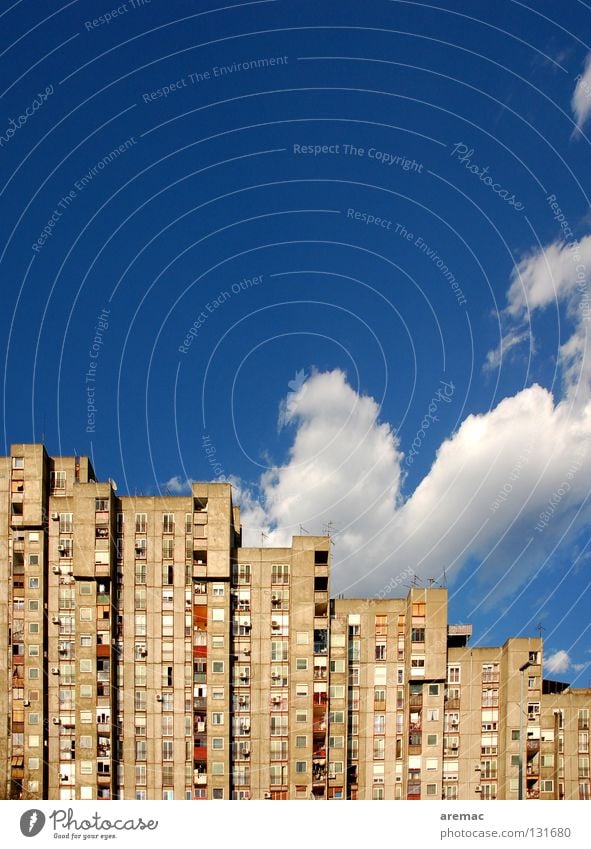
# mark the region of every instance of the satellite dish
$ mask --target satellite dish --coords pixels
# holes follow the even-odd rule
[[[117,490],[117,485],[116,481],[111,478],[109,478],[108,481],[110,484],[114,492],[118,491]]]

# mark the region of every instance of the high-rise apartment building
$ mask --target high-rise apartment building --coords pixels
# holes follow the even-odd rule
[[[542,640],[510,639],[501,647],[469,648],[470,625],[448,625],[446,589],[411,587],[406,599],[329,599],[330,539],[299,535],[288,548],[242,548],[239,512],[227,483],[195,483],[187,496],[119,496],[112,482],[99,483],[86,457],[48,457],[42,445],[13,445],[10,457],[0,459],[0,677],[8,683],[0,688],[0,795],[7,798],[90,799],[518,799],[589,799],[589,713],[591,690],[576,690],[542,679]]]

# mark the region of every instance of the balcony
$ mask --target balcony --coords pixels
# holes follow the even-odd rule
[[[460,707],[460,698],[445,698],[445,709],[454,710],[458,710]]]
[[[422,694],[411,694],[409,697],[409,706],[414,707],[422,707],[423,701]]]
[[[526,740],[526,749],[528,753],[537,753],[540,749],[540,740]]]

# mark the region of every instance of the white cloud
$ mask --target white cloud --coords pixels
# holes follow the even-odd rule
[[[462,569],[471,558],[481,563],[477,578],[497,596],[509,594],[542,566],[586,498],[591,467],[591,406],[575,415],[567,403],[556,404],[550,392],[536,385],[505,399],[487,414],[468,416],[455,435],[443,442],[428,474],[406,501],[403,497],[402,453],[393,429],[378,420],[379,407],[373,399],[356,394],[341,371],[314,374],[291,402],[290,422],[297,428],[287,462],[264,473],[260,482],[264,507],[250,496],[243,503],[244,544],[259,545],[261,530],[268,534],[270,544],[284,545],[301,526],[317,534],[331,521],[337,527],[332,591],[361,595],[377,593],[410,566],[422,580],[440,577],[444,567],[451,582],[461,579]],[[536,530],[542,512],[549,513],[545,526]],[[579,518],[576,527],[589,515],[587,509]],[[557,498],[555,494],[567,486],[569,491]]]
[[[577,84],[574,91],[571,102],[571,106],[579,131],[583,127],[591,114],[591,52],[587,57],[583,73],[577,77]]]
[[[172,495],[191,494],[192,482],[190,479],[184,479],[177,475],[176,475],[161,484],[161,489],[166,492],[168,490]]]
[[[559,650],[546,658],[544,662],[544,666],[547,671],[554,674],[567,672],[571,667],[571,659],[567,651],[563,650]]]
[[[568,243],[554,242],[541,249],[536,249],[526,256],[518,263],[511,276],[511,284],[507,297],[509,314],[515,317],[523,317],[527,310],[533,311],[559,301],[567,301],[576,296],[581,283],[585,281],[587,270],[591,268],[591,235],[586,235],[579,241],[572,241]],[[577,301],[571,306],[576,310]]]
[[[505,314],[513,325],[498,347],[488,353],[486,368],[498,366],[503,345],[513,347],[530,334],[529,320],[535,311],[544,309],[552,304],[565,304],[568,318],[575,325],[572,335],[562,344],[557,353],[557,358],[561,371],[566,394],[572,399],[576,397],[579,404],[586,402],[590,395],[591,385],[591,358],[588,351],[587,329],[591,315],[591,296],[587,282],[587,278],[591,269],[591,235],[567,243],[555,242],[531,252],[519,262],[512,273]]]
[[[533,340],[528,330],[517,330],[513,329],[503,336],[497,348],[488,352],[484,368],[487,371],[496,369],[501,365],[503,358],[507,356],[511,350],[527,340],[530,344],[533,349]]]

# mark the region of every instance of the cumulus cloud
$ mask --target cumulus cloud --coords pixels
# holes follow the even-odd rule
[[[544,660],[544,666],[547,671],[554,674],[567,672],[571,667],[571,659],[569,653],[564,650],[558,650]]]
[[[332,522],[335,532],[333,591],[359,595],[376,593],[410,567],[421,578],[440,577],[444,569],[450,582],[460,579],[467,562],[478,561],[477,578],[497,596],[509,594],[540,568],[585,501],[591,469],[591,408],[574,417],[567,403],[556,404],[550,392],[536,385],[505,399],[489,413],[469,416],[454,435],[443,442],[428,473],[411,495],[404,497],[403,453],[394,430],[380,419],[377,401],[354,391],[340,370],[312,375],[290,404],[289,420],[296,430],[287,461],[267,471],[260,480],[262,504],[247,490],[240,490],[245,544],[259,545],[261,530],[269,537],[269,544],[284,545],[303,527],[318,534]],[[576,522],[588,516],[585,510]]]
[[[279,427],[293,427],[293,440],[286,461],[267,470],[252,490],[237,481],[246,544],[258,545],[263,531],[271,544],[286,545],[302,527],[316,534],[331,527],[336,544],[333,550],[333,592],[362,595],[378,593],[411,568],[420,579],[445,577],[460,587],[466,576],[479,582],[479,595],[490,602],[513,593],[550,563],[558,547],[568,545],[591,519],[588,482],[591,478],[591,363],[587,351],[587,323],[591,317],[591,303],[587,294],[586,269],[591,267],[591,235],[567,244],[555,242],[524,257],[514,270],[507,292],[505,350],[518,346],[530,332],[532,315],[556,302],[564,306],[571,334],[556,353],[564,384],[561,399],[537,384],[506,398],[485,414],[469,415],[454,434],[443,441],[427,474],[413,492],[405,492],[405,474],[412,446],[403,446],[393,428],[381,418],[376,400],[355,391],[341,370],[296,376],[279,408]],[[500,362],[501,347],[487,356],[489,367]]]
[[[581,130],[591,114],[591,52],[587,57],[583,73],[577,76],[577,83],[571,101],[571,107],[576,121],[577,129]]]

